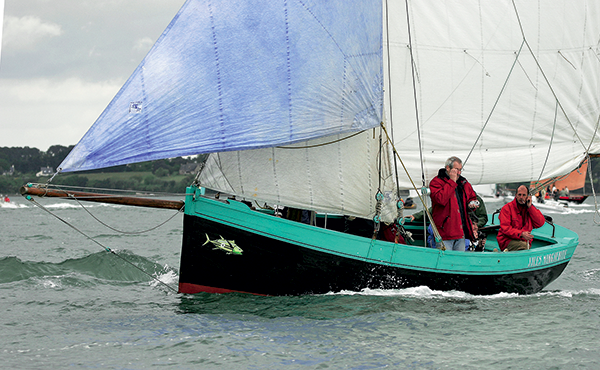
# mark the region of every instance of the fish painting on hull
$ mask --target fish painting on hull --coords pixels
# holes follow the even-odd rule
[[[234,240],[229,241],[224,238],[220,235],[220,239],[210,240],[209,236],[205,233],[207,239],[203,246],[210,242],[215,246],[214,250],[218,249],[223,251],[229,254],[242,255],[243,251],[239,246],[237,246]]]

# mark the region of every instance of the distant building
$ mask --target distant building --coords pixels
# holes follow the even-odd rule
[[[51,167],[41,167],[41,168],[40,172],[36,173],[36,177],[47,176],[51,176],[54,172],[53,168]]]
[[[2,175],[7,176],[13,176],[15,171],[14,165],[11,165],[11,167],[8,171],[4,171],[2,174]]]
[[[183,164],[180,166],[179,173],[180,175],[191,174],[196,174],[199,170],[201,168],[202,164],[196,163],[189,163],[187,164]]]

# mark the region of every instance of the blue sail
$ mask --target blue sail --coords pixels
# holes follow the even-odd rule
[[[358,131],[377,126],[382,120],[383,97],[382,44],[382,11],[380,2],[361,0],[271,0],[258,1],[238,0],[188,0],[129,79],[90,129],[59,167],[64,172],[100,168],[136,162],[204,153],[251,149],[281,145],[329,135]]]

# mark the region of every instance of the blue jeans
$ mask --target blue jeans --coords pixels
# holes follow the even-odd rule
[[[443,240],[443,242],[446,248],[446,250],[465,251],[465,240],[466,239],[462,238],[461,239],[447,240]],[[441,248],[441,243],[436,243],[437,248]]]

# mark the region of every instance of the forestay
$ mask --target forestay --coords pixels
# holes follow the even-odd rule
[[[360,131],[378,125],[382,119],[383,94],[382,55],[382,11],[380,3],[360,0],[305,1],[275,0],[253,2],[234,0],[213,2],[205,0],[188,0],[145,58],[95,123],[60,166],[61,171],[84,170],[157,159],[204,153],[251,149],[292,143],[328,135]]]

